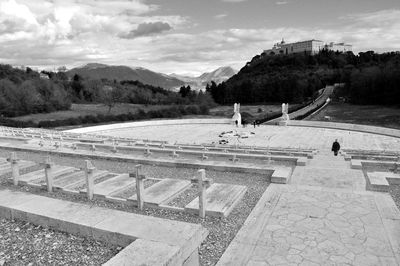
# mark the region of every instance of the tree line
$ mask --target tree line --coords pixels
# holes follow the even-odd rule
[[[191,90],[190,86],[180,88],[180,91],[169,91],[162,88],[144,84],[138,81],[127,80],[119,82],[105,79],[97,80],[82,77],[76,74],[72,77],[68,77],[66,73],[62,71],[56,72],[43,71],[40,73],[29,68],[23,69],[14,68],[9,65],[0,64],[0,115],[7,117],[12,117],[35,113],[39,113],[52,112],[58,110],[66,110],[70,109],[72,103],[102,103],[108,106],[110,111],[116,103],[123,103],[159,105],[195,105],[208,108],[215,104],[212,98],[208,93],[198,92]],[[40,74],[44,74],[47,78],[40,77]]]
[[[336,92],[337,96],[343,97],[352,103],[361,104],[398,104],[400,97],[400,52],[378,54],[372,51],[363,52],[356,55],[351,52],[344,53],[322,50],[319,54],[313,55],[304,53],[287,55],[269,56],[262,54],[256,56],[242,68],[240,72],[226,81],[217,85],[213,82],[207,85],[206,89],[218,104],[228,104],[239,102],[246,104],[283,102],[302,103],[316,96],[318,90],[330,84],[339,83],[345,83],[344,87]]]

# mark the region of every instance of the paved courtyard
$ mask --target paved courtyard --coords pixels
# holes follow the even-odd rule
[[[254,129],[251,125],[246,128],[237,128],[231,125],[217,124],[193,124],[189,125],[163,125],[118,129],[107,131],[97,133],[114,136],[156,140],[165,140],[173,143],[177,141],[181,143],[205,143],[218,142],[221,138],[217,137],[223,132],[234,130],[238,132],[253,132],[249,138],[239,140],[239,144],[248,145],[278,147],[307,148],[312,148],[320,150],[330,150],[333,141],[337,138],[343,148],[350,149],[396,150],[400,150],[400,139],[397,138],[365,133],[350,131],[319,128],[295,127],[284,127],[263,125]],[[236,137],[228,137],[229,144],[236,144],[238,140]]]
[[[389,194],[365,191],[365,182],[361,170],[351,170],[348,163],[344,161],[343,157],[335,157],[324,154],[315,157],[310,164],[304,167],[297,167],[292,176],[292,185],[281,185],[271,184],[258,204],[217,265],[363,265],[400,265],[400,214]]]

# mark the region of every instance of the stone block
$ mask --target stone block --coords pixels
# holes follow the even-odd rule
[[[298,157],[297,160],[296,165],[299,166],[306,166],[307,162],[307,158],[303,157]]]
[[[104,266],[114,266],[129,265],[133,266],[152,265],[160,265],[169,266],[182,265],[183,262],[181,256],[179,247],[163,243],[141,239],[138,239],[126,247],[115,256],[105,263]]]
[[[219,217],[227,217],[233,209],[239,202],[247,191],[246,186],[214,183],[206,190],[206,194],[205,198],[206,202],[205,207],[206,211],[206,215],[214,216]],[[195,213],[199,213],[199,198],[197,197],[191,202],[185,206],[185,211]]]

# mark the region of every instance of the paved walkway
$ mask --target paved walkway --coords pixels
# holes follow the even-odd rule
[[[318,149],[322,151],[330,151],[333,140],[338,139],[342,147],[346,149],[357,149],[384,150],[400,150],[400,139],[392,137],[366,133],[342,130],[318,128],[306,127],[285,127],[264,125],[254,128],[250,126],[246,128],[237,128],[231,125],[217,124],[202,124],[200,125],[192,124],[190,125],[159,125],[142,127],[118,129],[100,132],[101,134],[113,136],[168,141],[172,143],[177,141],[181,143],[205,143],[218,142],[221,138],[217,137],[223,132],[234,130],[241,132],[255,132],[249,138],[241,139],[239,144],[260,146],[281,147],[311,149]],[[237,141],[236,137],[228,138],[230,144],[235,145]]]
[[[361,170],[351,170],[349,164],[341,157],[335,157],[324,154],[315,157],[307,167],[297,167],[292,177],[292,185],[281,185],[271,184],[245,223],[220,260],[218,265],[372,265],[400,265],[400,213],[389,194],[370,192],[365,191],[365,182]]]

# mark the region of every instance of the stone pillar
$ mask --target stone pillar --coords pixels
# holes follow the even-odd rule
[[[191,180],[191,183],[196,184],[198,185],[199,205],[199,216],[204,219],[205,218],[206,210],[206,188],[210,185],[211,181],[211,180],[206,178],[206,174],[204,169],[200,169],[199,171],[198,169],[198,177]]]
[[[94,189],[94,172],[96,168],[93,165],[90,161],[91,160],[85,160],[85,167],[86,183],[87,197],[90,201],[91,200],[93,199]]]
[[[19,165],[18,161],[19,161],[15,152],[13,152],[10,154],[10,158],[6,159],[11,163],[12,175],[13,183],[16,187],[18,185],[19,179]]]
[[[137,201],[137,205],[140,210],[143,210],[144,204],[145,195],[144,194],[144,180],[146,179],[144,175],[141,174],[142,165],[136,165],[134,174],[130,174],[130,177],[135,177],[136,181],[136,187]]]
[[[45,168],[45,175],[47,187],[47,191],[50,192],[54,191],[53,190],[53,167],[54,163],[52,162],[50,157],[48,156],[47,156],[44,164]]]

